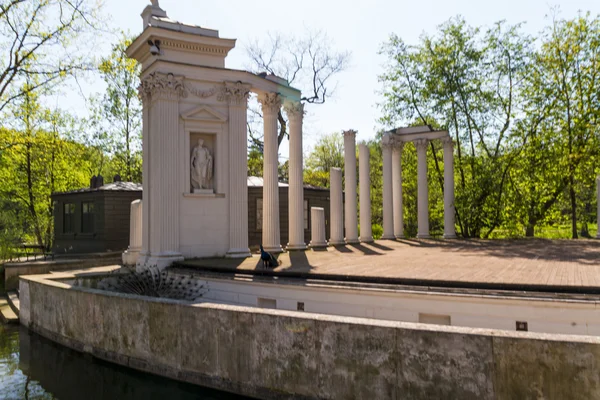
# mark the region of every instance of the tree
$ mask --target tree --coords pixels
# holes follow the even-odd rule
[[[409,46],[394,34],[381,50],[388,58],[387,70],[379,79],[384,84],[381,123],[389,127],[416,122],[422,125],[430,125],[432,119],[449,131],[456,144],[455,162],[458,185],[455,202],[460,235],[464,237],[487,237],[502,224],[507,175],[517,154],[508,144],[508,136],[517,112],[518,95],[530,54],[531,39],[521,33],[519,25],[509,26],[501,22],[486,30],[468,26],[462,18],[455,18],[441,25],[436,35],[423,35],[418,45]],[[430,150],[434,156],[434,167],[442,187],[441,169],[434,142],[430,142]]]
[[[99,23],[99,12],[101,3],[89,0],[1,0],[0,5],[0,52],[4,54],[0,58],[0,112],[13,102],[27,96],[28,91],[49,90],[69,76],[77,76],[82,71],[89,70],[92,66],[88,52],[95,48],[93,35]]]
[[[320,187],[330,187],[329,180],[330,168],[335,167],[344,169],[344,145],[343,136],[339,133],[330,134],[322,136],[309,154],[306,160],[306,167],[304,173],[304,183]]]
[[[307,32],[304,38],[298,38],[279,34],[271,35],[265,43],[255,41],[246,47],[246,52],[250,62],[249,69],[256,73],[264,72],[278,76],[287,80],[289,84],[301,90],[303,95],[301,102],[311,104],[323,104],[333,93],[336,85],[334,81],[337,75],[348,67],[350,56],[349,51],[337,52],[331,49],[329,38],[321,31]],[[250,144],[262,151],[263,143],[261,129],[256,129],[262,119],[258,107],[250,107],[249,130],[249,136]],[[280,110],[278,116],[279,129],[278,138],[278,146],[287,136],[287,120]]]
[[[84,146],[64,139],[69,128],[71,119],[62,112],[48,110],[40,105],[39,99],[31,88],[37,84],[32,82],[29,88],[23,88],[25,95],[11,105],[14,117],[12,129],[0,128],[0,146],[3,150],[0,159],[0,199],[2,209],[22,222],[22,229],[18,235],[13,232],[12,236],[21,240],[32,239],[40,245],[51,247],[53,236],[53,219],[54,207],[50,196],[52,192],[79,188],[86,185],[89,177],[85,175],[87,158],[84,154],[87,150]]]
[[[123,33],[121,40],[113,46],[111,54],[101,59],[99,66],[100,73],[107,86],[105,94],[100,101],[94,100],[94,115],[90,121],[93,128],[96,142],[111,156],[112,174],[117,173],[126,181],[141,182],[141,130],[142,108],[138,96],[140,66],[136,60],[127,57],[125,50],[130,44],[132,40]]]
[[[549,215],[560,218],[560,214],[552,213],[555,206],[569,210],[572,238],[578,238],[577,220],[581,218],[583,234],[587,235],[587,222],[592,209],[594,180],[594,161],[598,159],[600,148],[600,17],[592,18],[587,14],[571,20],[561,20],[554,18],[551,25],[541,34],[541,46],[529,68],[526,76],[524,92],[525,104],[525,116],[515,132],[523,146],[518,168],[511,174],[512,186],[523,212],[526,226],[526,236],[534,236],[535,227]],[[560,202],[564,194],[568,202]],[[582,206],[579,212],[578,203]]]

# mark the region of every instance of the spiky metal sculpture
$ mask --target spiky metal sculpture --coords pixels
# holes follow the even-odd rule
[[[207,290],[199,280],[187,275],[178,274],[165,270],[161,271],[155,267],[150,267],[142,272],[138,272],[132,271],[128,273],[121,273],[105,278],[98,282],[98,289],[145,296],[165,298],[192,301],[196,300],[204,295]]]

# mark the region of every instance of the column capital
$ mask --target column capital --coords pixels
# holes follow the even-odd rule
[[[395,139],[393,143],[392,144],[393,150],[396,151],[402,152],[405,142],[401,140]]]
[[[382,149],[391,149],[395,147],[397,140],[397,139],[393,137],[390,133],[386,132],[387,133],[384,133],[381,141],[381,145]]]
[[[429,140],[427,139],[418,139],[414,141],[414,142],[417,149],[418,150],[420,149],[427,150],[427,146],[429,142]]]
[[[355,130],[350,129],[350,130],[343,131],[343,136],[346,137],[351,138],[355,138],[357,131]]]
[[[231,105],[246,105],[250,94],[251,86],[250,84],[243,83],[240,81],[235,82],[224,82],[224,86],[220,87],[217,96],[217,100],[220,101],[227,102]]]
[[[449,136],[448,136],[440,139],[444,147],[449,146],[449,147],[453,147],[454,143],[451,137]]]
[[[144,102],[148,101],[150,98],[161,97],[169,99],[179,99],[179,97],[187,97],[187,90],[185,89],[183,76],[177,76],[171,73],[154,72],[143,78],[138,88],[138,93]]]
[[[262,94],[258,96],[258,100],[261,105],[262,110],[263,114],[274,113],[278,113],[280,109],[282,104],[282,100],[281,96],[277,93],[273,92],[268,92]]]
[[[283,106],[284,110],[287,114],[288,118],[293,119],[303,118],[304,114],[304,104],[298,101],[286,101]]]

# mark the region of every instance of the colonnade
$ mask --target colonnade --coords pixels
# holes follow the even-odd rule
[[[411,141],[415,143],[417,151],[418,199],[418,238],[429,238],[429,208],[426,149],[432,139],[441,139],[444,149],[444,238],[455,238],[454,177],[453,142],[446,131],[432,131],[427,127],[417,127],[415,128],[405,128],[385,133],[382,139],[383,177],[383,239],[404,238],[402,179],[402,167],[401,162],[404,143]],[[360,203],[360,241],[358,235],[356,180],[356,148],[355,139],[356,131],[350,130],[344,132],[345,184],[345,215],[342,221],[342,183],[341,170],[333,167],[330,172],[331,230],[330,244],[335,245],[347,243],[372,242],[371,221],[369,148],[363,144],[359,145]]]
[[[383,165],[383,211],[384,229],[383,238],[404,238],[403,225],[403,210],[401,157],[405,142],[411,141],[415,143],[417,154],[417,221],[418,225],[417,238],[429,238],[429,205],[427,167],[427,148],[431,139],[421,136],[432,136],[437,139],[441,139],[444,149],[444,238],[455,238],[454,177],[453,143],[446,131],[439,131],[432,135],[428,132],[424,135],[385,133],[382,139]]]
[[[265,250],[271,252],[282,252],[280,233],[279,206],[278,159],[278,139],[277,118],[282,105],[289,119],[289,188],[288,192],[289,200],[289,242],[287,246],[287,250],[303,250],[307,248],[304,239],[303,159],[302,144],[302,127],[304,111],[301,102],[284,102],[280,95],[276,93],[262,93],[258,98],[263,114],[264,137],[263,182],[263,206],[262,243]]]

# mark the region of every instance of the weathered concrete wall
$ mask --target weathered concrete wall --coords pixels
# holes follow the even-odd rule
[[[36,277],[21,277],[21,322],[51,339],[71,347],[120,364],[185,381],[267,399],[299,398],[348,399],[586,399],[600,398],[600,337],[548,335],[414,324],[212,304],[188,304],[176,301],[158,300],[78,288]]]

